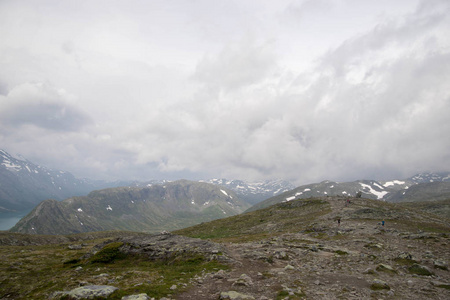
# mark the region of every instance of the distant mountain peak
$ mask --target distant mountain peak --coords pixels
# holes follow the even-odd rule
[[[228,188],[232,190],[242,199],[252,204],[259,202],[266,199],[280,194],[287,191],[291,190],[296,187],[289,182],[284,180],[276,179],[278,180],[267,180],[261,181],[249,182],[242,180],[232,180],[221,178],[223,179],[214,179],[204,180],[202,181],[222,186]]]

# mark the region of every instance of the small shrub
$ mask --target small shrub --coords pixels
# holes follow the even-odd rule
[[[81,260],[79,259],[73,259],[63,262],[63,265],[68,265],[79,264]]]

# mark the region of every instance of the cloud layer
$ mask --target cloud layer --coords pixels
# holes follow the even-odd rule
[[[450,140],[446,137],[450,131],[450,3],[434,0],[414,3],[410,1],[361,5],[360,1],[286,1],[275,4],[270,1],[253,4],[228,1],[219,5],[204,1],[193,3],[183,1],[140,3],[124,6],[119,2],[101,8],[101,2],[85,2],[85,6],[72,8],[65,4],[4,1],[0,4],[0,33],[4,38],[0,45],[0,147],[52,167],[68,170],[79,176],[113,179],[190,178],[223,177],[253,180],[279,178],[304,183],[328,179],[341,181],[362,178],[384,179],[414,175],[417,171],[450,171]]]

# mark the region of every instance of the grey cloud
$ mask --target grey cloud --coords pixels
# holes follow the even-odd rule
[[[6,96],[8,92],[8,88],[6,83],[2,82],[2,80],[0,80],[0,96],[2,95]]]
[[[387,55],[388,52],[393,50],[397,47],[410,47],[422,43],[423,51],[427,51],[428,46],[434,51],[433,45],[426,45],[440,35],[439,30],[446,27],[450,26],[450,20],[448,16],[450,13],[450,3],[447,1],[422,1],[416,12],[405,17],[400,21],[397,19],[388,19],[374,27],[371,31],[356,37],[347,40],[337,48],[329,51],[327,55],[323,56],[321,60],[322,64],[320,67],[326,69],[331,67],[337,76],[341,76],[350,67],[364,59],[369,59],[370,55],[378,51],[385,51]]]
[[[36,84],[27,83],[14,88],[5,96],[0,97],[0,109],[1,123],[11,126],[32,125],[43,128],[58,131],[73,131],[78,130],[91,122],[90,118],[83,112],[74,105],[70,103],[66,98],[71,97],[65,91],[56,89],[47,84],[35,83]]]
[[[194,78],[209,85],[226,91],[236,89],[256,83],[270,75],[270,71],[274,71],[275,66],[275,56],[273,50],[273,46],[269,41],[260,45],[256,45],[254,39],[248,37],[239,43],[231,44],[227,45],[217,56],[206,56],[198,63]]]
[[[309,157],[308,171],[313,169],[320,174],[328,174],[332,178],[358,178],[371,174],[376,178],[384,178],[397,175],[407,176],[419,171],[440,170],[449,170],[447,150],[450,146],[450,140],[439,138],[448,135],[450,124],[445,116],[450,115],[450,91],[447,83],[450,79],[449,53],[441,45],[447,43],[449,17],[435,19],[434,11],[428,15],[429,23],[422,12],[408,18],[407,22],[400,26],[389,26],[383,27],[384,34],[374,30],[361,37],[346,41],[342,46],[324,56],[316,71],[325,70],[305,93],[297,94],[298,101],[297,108],[307,107],[310,114],[304,114],[298,122],[298,126],[310,129],[309,133],[314,140]],[[416,34],[404,35],[405,28],[419,21],[427,26],[416,27]],[[437,43],[423,46],[422,41],[426,41],[430,37],[437,39]],[[360,69],[355,83],[350,78],[355,69]],[[385,53],[385,49],[390,49],[395,52],[395,57]],[[392,37],[384,39],[383,34]],[[305,80],[300,77],[298,84]],[[326,72],[332,70],[338,72]]]
[[[42,19],[41,42],[30,46],[20,33],[34,32],[34,28],[15,31],[5,26],[2,33],[20,41],[2,49],[0,74],[7,88],[0,97],[0,142],[32,159],[40,157],[39,163],[75,172],[78,176],[149,179],[157,177],[198,176],[216,176],[248,179],[285,178],[297,183],[306,183],[325,179],[344,180],[409,176],[418,171],[448,170],[450,141],[444,138],[450,131],[450,95],[449,18],[448,1],[426,1],[415,11],[401,18],[379,21],[379,25],[356,36],[354,29],[347,29],[343,43],[339,25],[346,20],[348,8],[350,14],[366,13],[373,5],[381,12],[385,4],[360,4],[365,9],[355,9],[345,1],[334,1],[330,11],[326,1],[298,1],[289,8],[301,7],[299,22],[284,11],[285,3],[269,2],[274,9],[260,11],[256,17],[250,4],[245,12],[237,1],[225,9],[216,6],[212,14],[201,2],[175,14],[164,4],[152,3],[151,7],[129,6],[124,15],[117,3],[107,7],[122,19],[117,23],[103,10],[84,8],[75,15],[65,15],[66,6]],[[305,57],[303,47],[322,53],[333,35],[333,46],[311,69],[299,71],[297,62]],[[79,97],[79,101],[62,90],[47,84],[25,83],[47,79],[57,86],[63,86]],[[71,20],[55,33],[54,26],[62,16]],[[95,121],[95,126],[87,126],[92,120],[79,107],[87,108]],[[275,24],[274,11],[287,20]],[[407,0],[399,4],[402,12],[410,9]],[[325,35],[312,36],[310,32],[321,34],[321,28],[331,28]],[[229,24],[239,12],[241,22]],[[81,24],[79,20],[86,12],[89,19]],[[108,22],[120,30],[111,32]],[[149,18],[159,8],[162,14]]]

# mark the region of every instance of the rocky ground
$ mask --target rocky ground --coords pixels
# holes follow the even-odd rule
[[[397,223],[386,223],[384,227],[377,220],[353,220],[349,217],[361,208],[346,204],[346,199],[339,201],[331,201],[332,212],[320,218],[316,223],[316,229],[285,234],[266,240],[239,244],[231,243],[224,245],[232,262],[232,269],[228,272],[209,273],[195,279],[193,288],[186,292],[177,296],[176,299],[357,299],[450,299],[450,274],[448,268],[448,262],[450,258],[449,234],[404,231]],[[338,227],[336,217],[341,217],[341,223]]]

